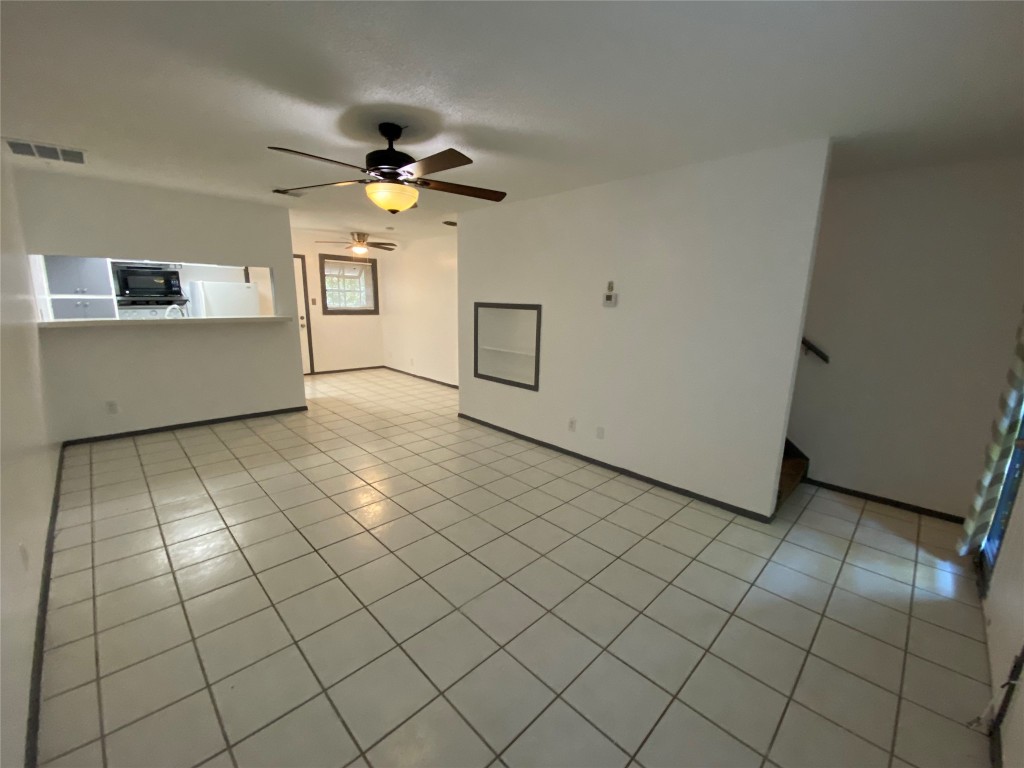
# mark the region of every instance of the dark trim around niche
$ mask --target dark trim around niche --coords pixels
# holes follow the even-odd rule
[[[489,302],[474,302],[473,354],[474,358],[474,377],[519,388],[535,391],[539,391],[539,373],[541,354],[540,343],[541,337],[542,305],[538,304],[495,303]],[[536,311],[537,318],[536,327],[534,375],[533,384],[529,384],[480,373],[479,368],[479,350],[478,327],[479,312],[480,308],[530,310]]]
[[[322,315],[380,315],[377,260],[372,258],[346,255],[342,256],[322,253],[319,256],[321,298],[322,302],[321,309]],[[326,295],[325,264],[328,260],[341,262],[360,263],[367,263],[371,265],[373,284],[373,291],[374,309],[329,309]]]

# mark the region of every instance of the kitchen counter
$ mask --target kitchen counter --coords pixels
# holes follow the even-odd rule
[[[204,325],[239,324],[272,324],[290,322],[295,318],[287,316],[254,316],[250,317],[181,318],[155,319],[74,319],[39,322],[38,327],[42,329],[57,329],[110,327],[167,326],[185,326],[190,327]]]

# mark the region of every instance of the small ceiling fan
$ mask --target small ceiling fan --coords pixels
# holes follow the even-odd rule
[[[420,188],[498,202],[505,198],[505,192],[425,178],[430,175],[470,164],[473,160],[455,149],[447,149],[416,161],[409,155],[394,148],[394,142],[401,138],[403,127],[387,122],[378,124],[379,133],[388,143],[387,148],[370,151],[365,158],[365,167],[282,147],[270,146],[269,149],[354,169],[368,175],[370,179],[357,179],[291,188],[273,189],[275,193],[286,195],[301,190],[330,186],[366,185],[367,196],[377,206],[393,214],[409,209],[417,203]]]
[[[366,254],[370,248],[392,252],[396,247],[396,243],[382,242],[370,242],[368,233],[351,232],[352,241],[315,241],[316,243],[327,244],[345,244],[344,250],[350,250],[359,255]]]

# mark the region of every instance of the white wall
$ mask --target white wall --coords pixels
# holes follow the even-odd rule
[[[319,258],[320,254],[343,256],[352,254],[341,246],[317,244],[315,240],[348,240],[336,232],[295,229],[291,231],[292,251],[305,257],[310,307],[309,327],[312,335],[315,372],[322,372],[383,365],[385,360],[382,345],[382,315],[324,315],[322,309]],[[377,260],[379,282],[383,282],[383,262],[391,256],[383,251],[366,255]],[[382,286],[378,286],[379,299],[383,305]]]
[[[723,159],[542,198],[497,204],[461,215],[459,230],[459,308],[460,408],[465,414],[766,516],[773,511],[797,358],[829,143],[820,140]],[[479,301],[543,304],[539,393],[473,378],[473,302]],[[601,306],[606,281],[614,280],[620,298],[617,309]],[[578,432],[568,433],[567,422],[577,416]],[[605,440],[596,439],[596,427],[605,427]]]
[[[298,407],[305,404],[301,370],[297,361],[299,354],[293,323],[265,324],[228,323],[190,328],[148,320],[145,326],[76,328],[68,327],[42,329],[41,334],[47,398],[56,438],[73,439]],[[106,413],[106,401],[116,401],[120,413]]]
[[[1024,650],[1024,489],[1020,490],[1016,499],[996,562],[988,594],[983,604],[985,618],[993,692],[1001,700],[1003,692],[998,688],[1006,680],[1015,657]],[[1001,730],[1003,741],[1003,764],[1009,768],[1024,766],[1024,683],[1019,683]]]
[[[457,236],[453,233],[442,236],[401,243],[399,248],[385,256],[381,261],[385,266],[381,279],[383,314],[383,347],[385,364],[394,368],[450,384],[458,384],[458,303]]]
[[[234,282],[245,282],[245,268],[215,265],[183,264],[178,272],[183,288],[187,291],[193,281]]]
[[[319,254],[342,256],[351,254],[341,247],[318,244],[316,240],[347,240],[334,231],[292,229],[293,253],[305,255],[315,371],[319,372],[385,365],[447,383],[458,383],[457,242],[455,234],[402,242],[394,252],[374,251],[367,256],[377,259],[380,315],[324,315],[322,311],[319,265]]]
[[[1005,160],[833,179],[827,187],[805,331],[807,337],[831,354],[829,366],[810,356],[801,359],[790,427],[790,438],[810,457],[810,475],[817,480],[962,516],[971,499],[1011,355],[1024,292],[1024,169],[1020,161]]]
[[[152,325],[86,329],[70,327],[44,330],[40,339],[52,436],[59,441],[300,406],[305,403],[295,322],[254,325],[162,326],[155,321]],[[296,318],[296,307],[287,210],[273,206],[76,176],[19,171],[14,178],[27,250],[35,253],[269,267],[274,271],[276,314]],[[107,414],[105,404],[110,399],[120,404],[120,414]]]
[[[3,634],[0,650],[0,676],[3,682],[0,697],[0,765],[9,766],[23,765],[31,670],[44,549],[54,487],[59,447],[47,436],[42,400],[41,372],[33,291],[9,167],[2,167],[2,213],[0,255],[0,380],[0,409],[4,423],[0,439],[0,624]]]

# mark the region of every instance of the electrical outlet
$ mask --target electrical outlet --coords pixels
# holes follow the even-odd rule
[[[605,435],[605,429],[602,425],[596,428],[596,435],[597,439],[604,439]]]
[[[110,401],[106,401],[105,405],[107,414],[115,415],[119,413],[119,406],[117,402],[112,400]]]
[[[568,422],[568,430],[575,433],[577,425],[577,421],[576,417],[571,417]]]

